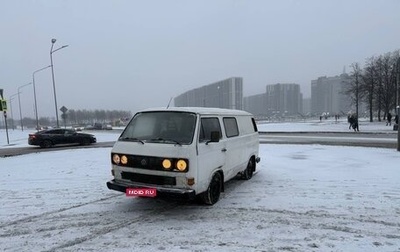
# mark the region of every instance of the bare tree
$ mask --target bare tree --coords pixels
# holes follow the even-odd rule
[[[358,119],[359,111],[359,106],[361,98],[363,93],[361,92],[362,80],[362,69],[360,68],[359,63],[352,63],[350,67],[352,68],[352,70],[350,74],[350,80],[347,86],[347,90],[345,90],[345,94],[349,95],[353,104],[355,105],[356,109],[356,115]]]
[[[382,75],[383,69],[383,57],[381,56],[379,56],[376,61],[375,63],[376,69],[376,80],[377,88],[375,89],[376,95],[375,93],[376,97],[374,106],[378,113],[378,121],[381,121],[381,114],[383,107],[383,96],[384,90],[383,85],[384,87],[383,81],[384,83],[383,77],[383,73]]]
[[[394,59],[391,54],[392,53],[388,53],[383,56],[381,72],[382,76],[382,103],[385,114],[385,118],[389,112],[394,108],[395,104],[395,92],[396,88],[395,81],[395,63]]]
[[[370,122],[374,122],[373,121],[374,101],[376,93],[377,84],[377,80],[376,76],[377,72],[376,67],[376,60],[374,57],[370,57],[372,58],[367,59],[365,68],[364,69],[364,73],[362,76],[362,80],[361,91],[363,95],[365,101],[368,107],[369,113]]]
[[[400,99],[399,89],[400,77],[400,50],[396,50],[398,51],[393,52],[392,56],[393,60],[393,73],[395,84],[395,95],[394,108],[395,108],[399,105]]]

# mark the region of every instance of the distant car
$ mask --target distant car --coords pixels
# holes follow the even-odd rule
[[[46,126],[38,126],[34,128],[37,130],[37,131],[42,130],[48,129],[48,127]]]
[[[103,129],[106,130],[112,130],[112,128],[113,130],[112,125],[108,124],[104,125],[103,124]]]
[[[83,129],[88,130],[102,130],[103,128],[102,124],[100,123],[96,123],[92,125],[88,125]]]
[[[71,127],[76,131],[81,131],[85,128],[83,127],[85,126],[75,125]]]
[[[74,130],[70,129],[51,129],[49,130],[43,130],[35,133],[29,134],[28,143],[30,145],[35,145],[39,146],[43,148],[49,148],[55,145],[64,144],[75,144],[88,145],[96,142],[96,138],[94,135],[85,133],[79,133]]]
[[[84,128],[84,130],[94,130],[94,127],[91,125],[86,125]]]

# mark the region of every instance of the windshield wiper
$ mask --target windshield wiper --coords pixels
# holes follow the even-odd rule
[[[149,140],[152,141],[157,141],[168,142],[172,142],[176,144],[176,145],[180,145],[181,146],[182,144],[180,142],[173,139],[169,139],[158,137],[160,138],[156,138]]]
[[[146,143],[142,140],[137,138],[126,137],[122,137],[121,139],[120,137],[120,140],[125,141],[139,142],[143,144],[144,144]]]

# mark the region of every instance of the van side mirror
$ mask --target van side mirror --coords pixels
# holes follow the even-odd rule
[[[206,142],[206,144],[210,143],[211,142],[219,142],[220,136],[220,132],[218,131],[212,131],[211,133],[211,137],[209,141]]]

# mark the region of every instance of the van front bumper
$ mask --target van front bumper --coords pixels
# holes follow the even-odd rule
[[[140,183],[129,183],[129,184],[118,181],[112,180],[106,183],[108,188],[108,189],[123,192],[125,193],[127,188],[150,188],[154,189],[154,187],[157,191],[157,195],[173,195],[182,196],[189,199],[194,199],[196,195],[195,190],[191,189],[169,188],[161,187],[157,185],[150,185],[152,186],[142,184]]]

